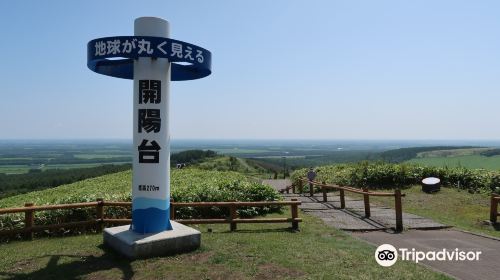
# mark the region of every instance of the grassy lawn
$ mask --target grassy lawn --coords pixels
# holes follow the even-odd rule
[[[33,241],[20,241],[0,245],[0,279],[131,279],[312,279],[450,279],[417,264],[401,261],[389,268],[380,267],[373,258],[375,248],[342,232],[326,226],[318,219],[302,214],[304,222],[300,224],[301,231],[297,233],[290,232],[285,224],[274,224],[238,225],[238,232],[228,232],[228,225],[210,225],[196,226],[202,233],[202,247],[194,252],[176,256],[143,260],[129,261],[102,246],[102,234],[40,239]],[[210,234],[208,228],[213,230]]]
[[[441,191],[433,194],[429,194],[422,192],[420,186],[415,186],[401,191],[407,195],[403,199],[403,211],[434,219],[435,221],[466,230],[485,234],[497,237],[500,237],[500,226],[496,227],[482,223],[486,220],[489,220],[490,202],[490,198],[489,194],[471,194],[464,190],[460,191],[456,189],[441,187]],[[370,197],[370,202],[394,208],[394,199],[386,197]],[[384,190],[391,192],[393,190]]]

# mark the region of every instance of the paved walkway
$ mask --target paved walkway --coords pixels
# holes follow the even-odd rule
[[[368,219],[364,218],[364,205],[362,200],[346,197],[346,209],[341,209],[338,195],[329,193],[328,202],[323,203],[321,194],[311,197],[307,194],[303,195],[291,194],[282,194],[287,198],[296,198],[302,201],[301,209],[306,213],[319,217],[328,225],[351,232],[352,236],[376,245],[390,244],[398,248],[414,249],[418,251],[441,251],[446,248],[450,252],[457,250],[464,251],[481,251],[479,261],[426,261],[418,262],[458,279],[500,279],[500,240],[485,236],[481,236],[457,230],[447,228],[447,226],[416,215],[403,213],[403,221],[405,229],[411,229],[398,234],[388,229],[394,226],[394,209],[370,205],[372,217]],[[291,184],[289,180],[266,180],[264,182],[279,190]]]
[[[395,212],[392,208],[377,206],[370,204],[371,214],[370,218],[364,218],[364,203],[362,199],[353,198],[346,196],[345,199],[346,209],[340,209],[340,199],[337,191],[336,193],[328,193],[327,198],[328,202],[323,202],[322,193],[316,194],[312,197],[307,194],[300,195],[298,194],[282,194],[285,198],[290,199],[295,198],[301,201],[300,209],[307,213],[320,218],[327,224],[340,229],[350,231],[377,231],[395,228]],[[403,213],[403,225],[405,229],[438,229],[447,228],[448,226],[435,222],[430,219],[407,213]],[[288,180],[264,180],[263,182],[272,186],[277,190],[281,190],[292,183]]]
[[[422,261],[421,263],[458,279],[476,279],[489,280],[500,279],[500,241],[456,230],[433,230],[427,231],[417,230],[413,230],[398,234],[390,233],[382,231],[376,232],[352,233],[353,236],[378,246],[382,244],[390,244],[399,249],[402,248],[413,249],[424,252],[433,251],[442,251],[445,247],[450,253],[456,249],[463,251],[480,251],[479,261]],[[398,256],[399,261],[402,256]]]

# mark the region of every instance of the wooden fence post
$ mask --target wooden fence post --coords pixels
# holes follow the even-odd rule
[[[345,209],[345,194],[343,189],[340,189],[340,197],[341,209]]]
[[[310,180],[309,183],[309,193],[311,197],[314,195],[314,186],[312,182]]]
[[[403,225],[402,210],[401,191],[400,189],[396,189],[395,192],[395,201],[396,221],[396,231],[399,232],[403,231]]]
[[[299,193],[302,194],[303,192],[303,182],[301,178],[299,181]]]
[[[170,220],[175,220],[175,206],[173,204],[174,200],[172,199],[170,199]]]
[[[327,190],[325,186],[321,186],[321,188],[323,196],[323,202],[327,202]],[[324,180],[322,183],[324,185],[326,184]]]
[[[98,230],[101,231],[104,229],[104,202],[103,198],[97,198],[96,201],[97,201],[96,210],[96,216],[98,224]]]
[[[296,187],[294,183],[292,183],[292,193],[295,194],[296,192]]]
[[[230,229],[231,231],[235,231],[237,229],[237,225],[236,222],[233,221],[237,218],[236,205],[232,204],[230,206]]]
[[[365,213],[365,217],[368,218],[371,216],[370,209],[369,197],[368,190],[367,188],[363,188],[363,192],[364,192],[363,196],[364,200]]]
[[[286,186],[286,188],[285,189],[287,194],[289,194],[290,186]]]
[[[294,205],[291,205],[292,224],[292,230],[297,231],[299,230],[299,224],[296,220],[298,217],[298,205],[296,204],[292,204]],[[292,198],[291,201],[297,201],[297,199],[296,198]]]
[[[33,232],[32,228],[34,225],[34,211],[32,210],[26,210],[25,213],[25,231],[26,229],[25,235],[25,239],[30,240],[34,239],[33,238]],[[30,207],[34,206],[34,203],[25,203],[24,207]]]
[[[490,215],[490,221],[493,223],[497,223],[498,205],[499,201],[497,200],[497,196],[494,194],[492,194],[491,197]]]

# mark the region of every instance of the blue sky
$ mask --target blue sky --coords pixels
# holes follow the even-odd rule
[[[174,139],[485,139],[500,139],[499,119],[500,89],[500,2],[496,1],[273,1],[257,0],[245,1],[11,1],[0,1],[0,60],[0,98],[0,139],[29,139],[132,138],[132,81],[97,75],[86,67],[86,44],[91,39],[116,35],[133,35],[133,20],[141,16],[157,16],[170,21],[172,38],[192,43],[210,50],[213,56],[212,75],[204,79],[171,83],[171,134]]]

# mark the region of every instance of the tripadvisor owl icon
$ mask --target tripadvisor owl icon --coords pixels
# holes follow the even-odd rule
[[[397,249],[393,246],[389,244],[383,244],[379,246],[375,252],[375,259],[379,265],[386,267],[389,267],[395,264],[397,260],[398,256]]]

